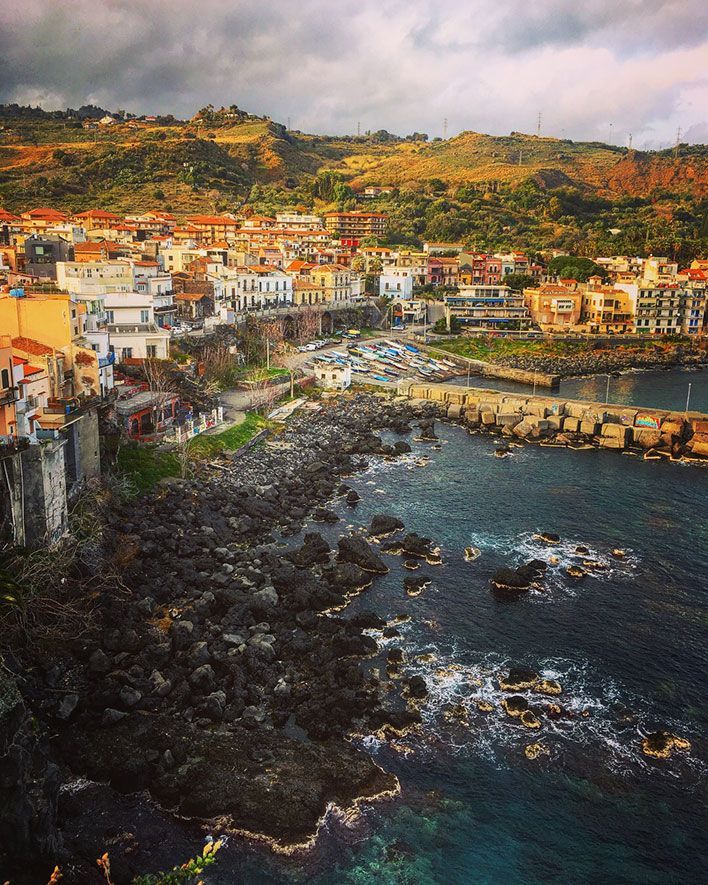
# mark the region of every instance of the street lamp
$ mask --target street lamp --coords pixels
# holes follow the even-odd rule
[[[611,375],[608,373],[607,377],[606,392],[605,404],[609,404],[609,392]]]
[[[685,415],[687,418],[689,407],[691,392],[692,383],[690,381],[688,384],[687,398],[686,401]]]

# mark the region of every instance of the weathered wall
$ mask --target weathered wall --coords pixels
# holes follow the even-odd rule
[[[49,546],[58,542],[68,529],[67,495],[64,458],[65,441],[53,440],[39,445],[34,445],[22,452],[22,459],[25,509],[25,542],[28,547]]]
[[[77,436],[77,447],[79,454],[79,462],[78,477],[79,481],[100,476],[101,471],[100,456],[99,422],[96,409],[84,413],[82,419],[75,424]]]

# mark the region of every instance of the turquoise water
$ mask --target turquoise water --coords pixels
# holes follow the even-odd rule
[[[608,375],[602,375],[583,378],[573,378],[562,381],[559,389],[552,391],[538,387],[537,393],[544,396],[548,395],[593,401],[661,408],[684,411],[688,397],[689,409],[699,411],[708,411],[708,371],[672,369],[668,371],[634,372],[621,373],[618,377],[610,376],[608,389]],[[470,385],[518,393],[531,394],[533,386],[498,379],[490,379],[471,376]],[[454,379],[450,383],[466,385],[468,379],[464,376]]]
[[[441,425],[442,447],[436,451],[415,442],[415,454],[397,463],[376,464],[352,482],[364,499],[355,510],[339,510],[351,526],[366,526],[377,511],[398,514],[410,529],[431,536],[440,544],[444,565],[420,568],[434,582],[416,599],[405,596],[401,558],[388,557],[392,570],[352,604],[386,616],[409,615],[398,639],[384,641],[405,648],[408,672],[424,674],[431,691],[421,732],[387,745],[371,738],[364,743],[381,765],[400,776],[402,798],[366,810],[357,822],[329,824],[317,850],[308,859],[284,862],[230,844],[210,882],[425,883],[680,883],[706,881],[706,674],[708,670],[708,527],[705,520],[708,472],[694,467],[645,461],[615,453],[527,447],[502,460],[494,457],[494,440]],[[539,732],[527,729],[498,709],[497,675],[514,662],[527,665],[562,683],[560,702],[574,714],[566,721],[544,721]],[[488,580],[498,566],[555,554],[560,561],[550,569],[545,592],[532,592],[511,601],[493,596]],[[691,750],[662,763],[645,759],[640,750],[642,735],[663,726],[691,741]],[[564,573],[580,543],[607,569],[574,586]],[[557,549],[540,546],[532,537],[537,530],[557,531],[563,541]],[[470,712],[465,724],[445,719],[446,707],[461,702]],[[528,761],[523,748],[536,740],[546,745],[549,755]],[[462,550],[472,544],[482,551],[476,562],[466,562]],[[427,466],[416,466],[416,458],[423,450],[432,458]],[[491,714],[477,711],[479,699],[495,705]],[[626,550],[622,560],[609,555],[616,546]]]

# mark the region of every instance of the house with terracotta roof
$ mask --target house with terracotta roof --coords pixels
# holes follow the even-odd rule
[[[583,306],[583,294],[575,289],[556,283],[546,283],[537,288],[526,288],[523,293],[525,301],[534,323],[540,326],[543,331],[557,331],[568,330],[580,323]]]
[[[199,242],[210,243],[222,240],[232,241],[240,226],[240,221],[236,216],[229,213],[221,215],[195,215],[187,216],[186,225],[194,231]]]
[[[107,261],[121,257],[123,253],[122,247],[115,243],[105,239],[94,241],[87,241],[80,243],[75,243],[73,249],[74,254],[73,261],[80,262]]]
[[[80,225],[87,229],[109,227],[121,222],[120,216],[104,210],[98,209],[93,209],[78,213],[73,216],[73,222]]]
[[[18,397],[16,403],[17,435],[27,439],[31,442],[37,442],[37,433],[41,428],[42,415],[48,406],[51,393],[49,379],[45,366],[39,364],[38,360],[32,361],[28,358],[21,356],[16,351],[13,355],[14,380],[18,391]]]
[[[174,297],[177,308],[178,315],[183,318],[194,319],[201,319],[213,315],[214,311],[214,303],[212,295],[206,292],[192,291],[183,291],[175,294]]]

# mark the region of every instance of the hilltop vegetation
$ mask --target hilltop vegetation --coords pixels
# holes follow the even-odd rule
[[[473,248],[556,248],[588,255],[620,252],[673,254],[682,261],[706,251],[708,232],[708,148],[682,145],[675,151],[641,152],[599,143],[583,143],[514,133],[502,138],[467,131],[452,139],[431,141],[421,132],[401,138],[382,131],[357,137],[328,137],[288,131],[281,124],[239,110],[204,108],[188,122],[166,116],[145,121],[117,118],[113,124],[84,128],[86,119],[97,120],[109,112],[89,106],[70,112],[49,112],[15,106],[0,106],[0,205],[12,211],[46,203],[72,211],[97,206],[121,212],[159,208],[178,213],[249,208],[261,212],[289,206],[318,210],[361,207],[355,193],[367,185],[393,185],[393,193],[363,203],[366,207],[391,213],[390,242],[418,244],[423,240],[461,240]]]

